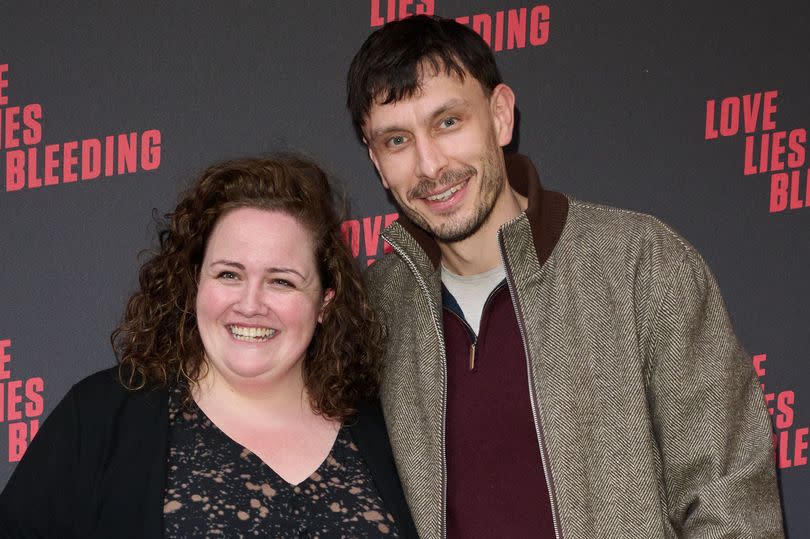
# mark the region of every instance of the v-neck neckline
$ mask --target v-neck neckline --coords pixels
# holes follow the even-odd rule
[[[352,441],[344,439],[351,434],[345,430],[345,425],[340,426],[330,449],[324,459],[314,470],[298,483],[291,483],[280,474],[267,462],[254,452],[228,435],[194,402],[193,409],[188,409],[178,402],[177,414],[189,413],[198,415],[196,420],[200,425],[207,424],[206,428],[212,428],[219,437],[228,445],[239,449],[239,455],[243,458],[249,458],[254,463],[269,471],[272,476],[277,479],[278,483],[286,487],[296,494],[296,489],[301,490],[303,486],[317,474],[323,477],[331,461],[338,462],[334,454],[338,445],[339,441]],[[183,417],[182,421],[186,422],[195,420]]]

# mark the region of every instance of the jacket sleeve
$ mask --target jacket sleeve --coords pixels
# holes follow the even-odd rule
[[[80,484],[84,481],[76,476],[79,450],[79,423],[74,391],[73,388],[49,415],[27,449],[22,459],[17,465],[0,497],[0,538],[55,537],[72,537],[73,520],[75,516],[73,501],[81,497],[82,493]]]
[[[735,336],[716,282],[700,256],[690,248],[664,278],[665,287],[653,319],[653,331],[648,368],[649,400],[660,453],[669,517],[680,537],[689,538],[729,537],[742,538],[783,538],[781,511],[775,473],[771,425],[760,387],[749,358]]]

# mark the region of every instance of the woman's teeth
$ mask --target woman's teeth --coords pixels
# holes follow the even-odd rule
[[[232,326],[228,326],[231,333],[237,340],[248,341],[262,341],[270,339],[276,334],[276,330],[271,328],[250,327]]]

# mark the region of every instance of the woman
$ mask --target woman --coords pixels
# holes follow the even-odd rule
[[[0,532],[12,537],[196,537],[200,536],[325,537],[416,537],[398,480],[377,399],[382,330],[368,304],[357,270],[343,243],[328,181],[320,168],[299,158],[234,160],[208,169],[178,205],[160,234],[160,249],[140,270],[140,290],[129,299],[123,323],[112,334],[120,367],[95,374],[74,387],[48,418],[0,496]]]

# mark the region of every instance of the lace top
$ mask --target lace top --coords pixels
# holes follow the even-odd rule
[[[166,538],[198,537],[357,538],[398,536],[393,517],[385,508],[362,458],[347,429],[341,427],[331,452],[315,472],[299,484],[293,485],[284,480],[257,456],[227,436],[192,402],[190,411],[181,404],[181,390],[170,391],[169,408],[170,429],[167,479],[164,500],[164,534]]]

